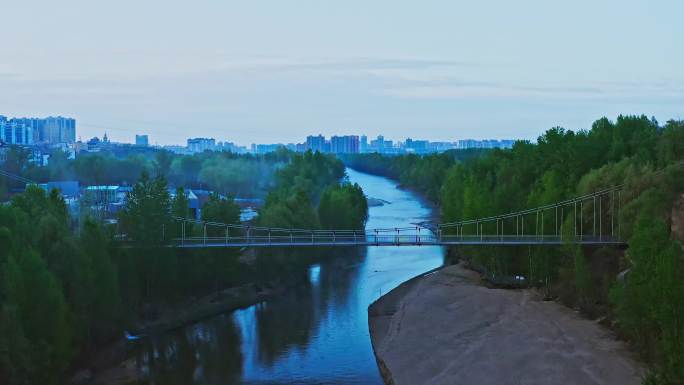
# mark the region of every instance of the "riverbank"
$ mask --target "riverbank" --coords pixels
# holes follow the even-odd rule
[[[369,307],[369,329],[378,364],[386,384],[594,384],[640,384],[643,368],[621,342],[617,341],[611,332],[595,322],[583,318],[574,311],[554,302],[543,301],[534,291],[525,290],[490,289],[482,285],[478,274],[459,265],[453,265],[408,281],[383,296]]]
[[[124,337],[100,350],[92,357],[87,366],[77,371],[70,381],[69,385],[88,384],[110,385],[135,383],[143,380],[141,373],[132,360],[126,360],[127,351],[130,344],[139,339],[148,338],[153,338],[157,335],[221,314],[247,307],[274,297],[297,285],[299,281],[279,279],[275,281],[260,285],[252,282],[241,286],[225,289],[219,292],[210,294],[198,299],[191,299],[168,308],[160,315],[149,321],[140,323],[137,327],[130,330],[129,337],[134,341],[129,341]]]

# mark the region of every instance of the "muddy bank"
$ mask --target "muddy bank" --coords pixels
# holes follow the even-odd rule
[[[611,332],[593,321],[583,319],[579,314],[557,303],[543,301],[534,292],[527,290],[490,289],[481,285],[479,275],[458,265],[454,265],[406,282],[369,306],[369,325],[372,342],[380,369],[387,384],[578,384],[640,384],[643,369],[622,343],[616,340]]]
[[[288,280],[278,280],[262,285],[251,283],[236,287],[226,289],[195,300],[192,299],[167,309],[153,320],[141,323],[136,327],[130,330],[130,338],[136,339],[143,338],[152,338],[156,335],[170,331],[214,316],[250,306],[276,296],[297,285],[300,281],[292,279]],[[129,384],[142,380],[140,371],[132,360],[126,360],[128,347],[135,341],[129,341],[122,335],[121,339],[101,349],[92,357],[87,366],[77,371],[70,381],[69,385],[88,384],[110,385],[117,384]]]
[[[256,303],[261,302],[284,291],[287,287],[294,286],[295,282],[288,282],[279,280],[265,285],[260,285],[253,283],[246,284],[238,287],[229,288],[183,304],[177,305],[167,310],[154,321],[144,323],[131,331],[133,335],[144,337],[165,332],[214,316],[234,310],[250,306]]]

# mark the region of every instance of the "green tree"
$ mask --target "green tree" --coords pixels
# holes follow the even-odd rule
[[[27,385],[30,378],[33,372],[32,353],[30,343],[25,337],[23,328],[20,320],[17,314],[17,309],[16,305],[8,303],[5,298],[0,306],[0,377],[3,381],[3,384],[14,385]],[[0,269],[0,275],[4,273]]]
[[[28,383],[57,384],[61,375],[65,371],[72,356],[70,327],[68,320],[68,308],[56,278],[51,274],[43,260],[35,252],[27,251],[17,257],[9,256],[4,276],[7,294],[3,311],[10,321],[18,320],[20,325],[13,324],[10,328],[19,331],[19,325],[24,334],[25,340],[18,336],[12,338],[13,342],[19,344],[18,349],[22,361],[26,360],[22,353],[27,343],[30,354],[30,361],[26,368],[31,370]],[[12,309],[16,309],[16,313],[12,314]]]
[[[308,195],[303,191],[299,190],[291,195],[286,195],[282,192],[268,194],[264,205],[259,211],[258,223],[263,226],[271,227],[284,228],[315,229],[320,227],[317,214]]]
[[[201,216],[203,221],[210,222],[215,222],[227,224],[238,224],[240,221],[240,208],[234,201],[232,197],[226,198],[221,197],[218,193],[212,193],[209,197],[209,199],[202,208]],[[221,236],[225,235],[225,227],[207,226],[207,234],[210,236]]]
[[[658,362],[663,384],[673,384],[684,377],[684,322],[684,285],[682,281],[682,253],[681,246],[671,240],[668,227],[662,220],[642,214],[638,220],[630,244],[629,255],[632,266],[624,286],[617,284],[613,291],[612,296],[620,327],[625,331]]]
[[[237,256],[235,254],[222,252],[218,253],[213,250],[205,250],[201,255],[203,259],[203,263],[209,270],[203,275],[209,275],[214,277],[214,289],[217,293],[221,288],[221,283],[228,281],[235,276],[238,268]],[[202,221],[213,222],[228,224],[236,224],[240,222],[240,208],[234,201],[232,197],[225,198],[216,193],[212,193],[207,201],[202,208]],[[207,226],[206,231],[208,236],[234,236],[238,235],[235,229],[213,226]]]
[[[126,200],[126,204],[120,215],[121,224],[124,231],[127,236],[136,242],[147,245],[152,245],[161,243],[165,236],[165,231],[169,224],[170,198],[167,188],[166,180],[162,177],[157,177],[151,180],[148,174],[144,172],[139,180],[134,186],[132,191],[128,196]]]
[[[240,208],[231,197],[227,198],[222,197],[217,193],[212,193],[209,197],[209,199],[202,208],[202,220],[230,224],[235,224],[240,222]]]
[[[154,162],[156,175],[159,176],[168,177],[173,159],[173,154],[169,151],[165,150],[161,150],[156,153]]]
[[[192,219],[189,204],[188,196],[183,187],[178,187],[171,203],[171,215],[175,217]],[[181,237],[183,233],[183,224],[179,221],[173,221],[171,225],[171,231],[169,235],[172,237]],[[185,236],[191,236],[193,231],[192,223],[186,221],[185,226]]]
[[[6,154],[6,159],[2,166],[4,170],[10,173],[17,175],[23,175],[27,170],[30,166],[30,162],[31,150],[20,146],[10,146],[10,147]]]
[[[74,169],[79,176],[79,178],[84,184],[95,185],[101,184],[104,176],[108,174],[108,161],[103,155],[89,155],[85,156],[81,156],[77,157],[74,163]]]
[[[116,327],[121,317],[121,299],[119,290],[118,275],[117,269],[111,258],[111,238],[100,224],[88,218],[84,223],[80,238],[81,252],[87,257],[91,270],[92,281],[89,288],[83,288],[90,291],[88,308],[88,334],[90,338],[95,338],[109,335]]]
[[[341,185],[333,185],[327,188],[322,194],[318,209],[319,218],[322,227],[326,229],[357,230],[363,230],[368,214],[368,210],[367,201],[360,186],[357,184],[346,183]]]
[[[684,158],[684,121],[669,120],[663,130],[662,135],[659,137],[657,145],[658,163],[660,167],[663,167],[674,162],[681,162]]]

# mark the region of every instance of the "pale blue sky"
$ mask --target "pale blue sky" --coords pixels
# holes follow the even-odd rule
[[[0,47],[0,114],[12,116],[68,115],[77,118],[78,134],[85,139],[106,131],[115,140],[132,141],[135,133],[148,133],[153,144],[183,143],[188,136],[209,136],[242,144],[301,141],[307,134],[382,134],[393,139],[416,137],[442,141],[463,138],[534,138],[549,127],[586,128],[599,116],[615,117],[618,113],[652,115],[661,121],[684,118],[684,2],[680,0],[468,1],[335,1],[313,0],[287,1],[68,1],[1,0]]]

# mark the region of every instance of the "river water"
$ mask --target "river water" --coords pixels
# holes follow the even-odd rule
[[[144,342],[137,355],[137,361],[152,383],[161,385],[220,384],[382,384],[369,338],[366,307],[380,296],[410,278],[441,265],[443,261],[443,249],[433,246],[403,247],[369,247],[363,250],[350,249],[344,256],[327,259],[309,269],[310,284],[274,299],[201,322]],[[393,181],[347,169],[349,181],[360,184],[367,196],[390,202],[382,206],[370,208],[367,228],[401,227],[430,219],[432,212],[414,194],[397,188]]]

